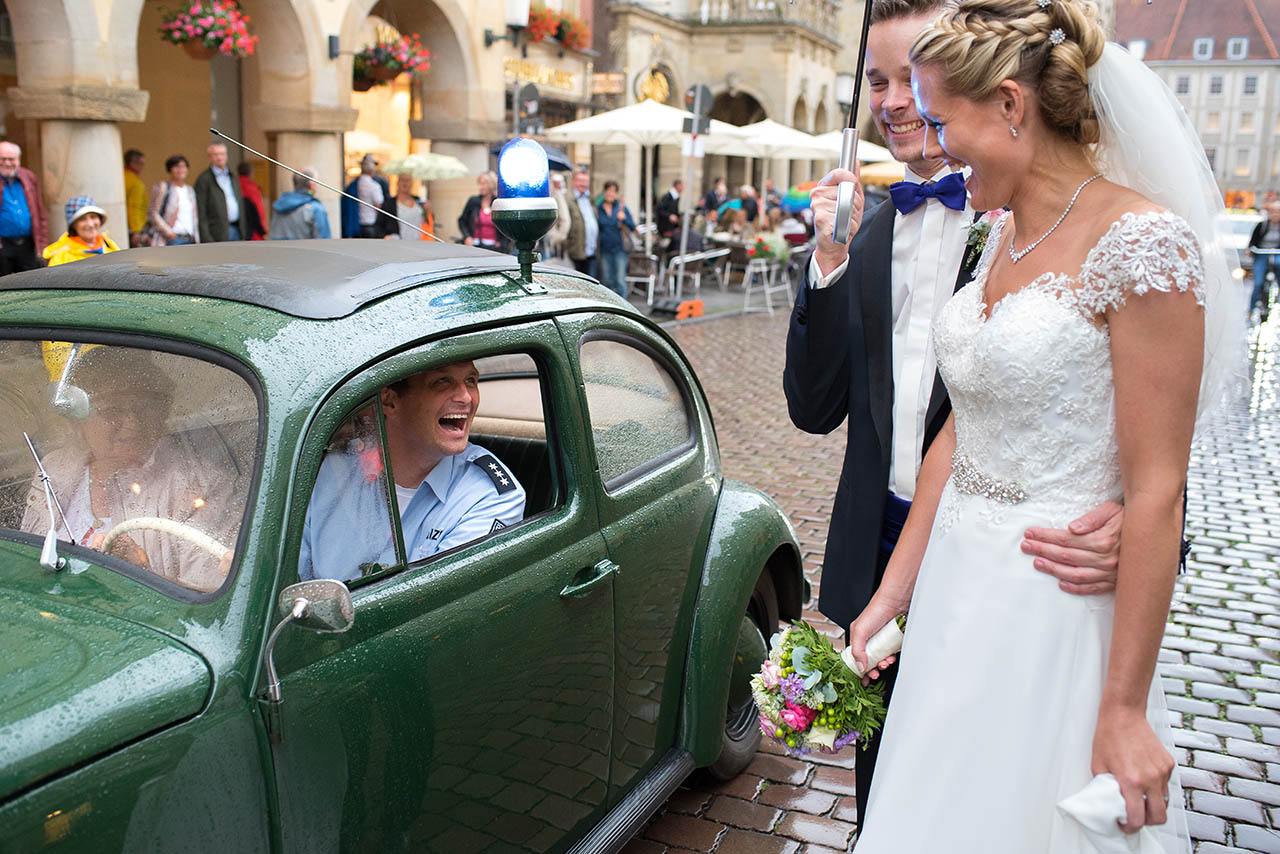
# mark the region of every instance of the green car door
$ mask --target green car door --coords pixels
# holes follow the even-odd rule
[[[617,685],[611,798],[619,797],[675,743],[681,683],[688,651],[689,628],[720,483],[718,453],[708,411],[680,355],[658,334],[629,317],[601,313],[560,319],[562,334],[578,360],[592,438],[593,487],[599,503],[602,529],[612,558],[621,566],[616,584]]]
[[[378,394],[386,386],[429,367],[475,359],[501,364],[514,358],[536,367],[489,385],[481,373],[481,412],[494,397],[525,392],[522,406],[540,408],[542,421],[525,423],[500,406],[480,436],[478,415],[470,436],[522,482],[528,495],[525,519],[423,561],[405,564],[396,521],[397,558],[387,564],[365,564],[351,582],[355,625],[345,634],[327,635],[289,626],[274,650],[283,700],[274,714],[279,743],[272,746],[283,838],[287,851],[559,851],[601,817],[607,796],[613,715],[615,568],[601,534],[590,480],[590,454],[574,425],[582,423],[572,370],[551,320],[444,339],[388,358],[340,388],[320,410],[308,432],[296,481],[280,573],[281,587],[298,580],[299,541],[321,454],[355,446],[364,472],[377,470]],[[368,537],[368,531],[353,520],[350,538]]]

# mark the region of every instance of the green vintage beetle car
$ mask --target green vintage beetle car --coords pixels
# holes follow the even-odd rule
[[[790,523],[768,496],[722,476],[710,410],[689,364],[664,331],[587,278],[545,266],[523,280],[513,258],[467,247],[374,241],[303,241],[145,248],[3,279],[0,302],[0,851],[177,851],[616,851],[695,767],[731,777],[748,763],[760,739],[747,686],[778,620],[797,618],[809,593]],[[427,417],[425,427],[481,449],[493,464],[469,481],[501,495],[507,478],[524,490],[520,510],[460,539],[427,524],[428,549],[410,540],[405,460],[388,415],[395,388],[461,363],[470,411]],[[323,469],[338,466],[347,514],[312,515]],[[337,574],[299,569],[304,540],[342,566]]]

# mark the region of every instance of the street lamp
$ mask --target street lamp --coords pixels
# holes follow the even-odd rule
[[[835,77],[835,99],[845,112],[853,102],[857,82],[854,74],[849,72],[838,72]]]
[[[528,27],[530,7],[530,0],[505,0],[505,24],[508,32],[503,34],[497,34],[487,27],[484,32],[485,48],[492,46],[496,42],[509,40],[514,47],[518,44],[519,33]]]

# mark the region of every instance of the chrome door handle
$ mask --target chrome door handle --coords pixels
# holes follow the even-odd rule
[[[594,565],[579,572],[572,582],[561,590],[559,594],[561,598],[577,598],[587,595],[596,586],[607,579],[620,570],[620,565],[608,559],[604,559]]]

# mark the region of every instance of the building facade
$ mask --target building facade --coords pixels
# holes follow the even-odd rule
[[[618,77],[622,91],[599,103],[600,107],[619,106],[649,97],[683,108],[683,93],[691,86],[706,85],[714,96],[710,117],[741,126],[767,118],[815,134],[839,127],[841,112],[835,100],[835,81],[848,7],[862,5],[857,1],[843,4],[837,0],[639,0],[595,0],[597,72]],[[651,182],[659,195],[684,171],[684,159],[678,146],[658,146],[649,181],[642,181],[640,149],[633,146],[596,146],[592,160],[597,185],[603,176],[621,180],[624,194],[638,201]],[[715,176],[725,177],[730,185],[758,184],[764,165],[749,158],[709,156],[694,161],[691,191],[697,193]],[[769,174],[780,188],[819,175],[822,163],[780,160],[770,164]]]
[[[590,100],[592,57],[590,50],[567,50],[553,40],[534,44],[485,37],[508,35],[505,0],[239,0],[259,41],[254,56],[196,61],[157,34],[165,4],[146,0],[3,0],[0,34],[0,119],[3,135],[24,147],[24,163],[40,174],[54,230],[63,228],[63,202],[72,195],[92,194],[108,212],[110,229],[119,236],[124,226],[122,151],[137,147],[149,156],[143,179],[149,185],[163,178],[163,160],[180,152],[191,161],[192,177],[207,166],[204,153],[211,125],[288,164],[315,167],[321,180],[336,186],[344,183],[344,135],[383,99],[403,98],[404,137],[412,150],[427,149],[460,157],[475,174],[491,167],[491,146],[511,135],[511,89],[521,82],[536,82],[561,115],[574,119]],[[431,69],[418,80],[401,79],[399,90],[352,93],[352,54],[369,40],[373,23],[418,35],[431,53]],[[443,236],[455,237],[454,221],[476,184],[474,177],[429,183],[428,190]],[[232,159],[254,161],[258,179],[273,197],[290,188],[290,176],[232,148]],[[576,14],[591,26],[590,0],[548,0],[547,6]],[[336,223],[338,197],[323,190],[319,194]]]
[[[1183,105],[1201,139],[1218,183],[1231,206],[1252,207],[1263,193],[1280,188],[1280,51],[1276,50],[1280,29],[1280,0],[1183,0],[1151,4],[1119,0],[1116,20],[1117,40],[1143,59],[1169,85]]]

